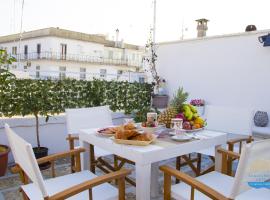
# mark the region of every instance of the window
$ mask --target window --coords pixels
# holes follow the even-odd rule
[[[86,78],[86,68],[80,68],[80,78],[81,80],[85,80]]]
[[[25,72],[27,69],[27,65],[25,65],[24,68]]]
[[[145,82],[145,78],[143,77],[139,77],[139,83],[144,83]]]
[[[36,66],[36,77],[37,79],[40,78],[40,66]]]
[[[12,65],[12,69],[17,69],[17,65]]]
[[[12,53],[13,55],[17,55],[17,46],[13,46],[12,49]]]
[[[117,78],[118,80],[123,73],[123,70],[118,70],[117,73]]]
[[[66,78],[66,67],[61,66],[60,68],[59,66],[59,79],[62,80]]]
[[[61,55],[61,59],[66,60],[67,50],[67,44],[60,44],[61,48],[61,53],[60,51]]]
[[[135,53],[133,53],[132,56],[132,60],[135,60]]]
[[[41,49],[41,44],[37,44],[37,58],[40,59]]]
[[[24,45],[24,56],[26,60],[28,57],[28,45]]]
[[[100,77],[102,78],[106,78],[107,72],[107,70],[105,69],[100,69]]]

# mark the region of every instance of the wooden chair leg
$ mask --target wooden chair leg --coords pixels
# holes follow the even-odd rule
[[[69,146],[70,150],[73,150],[75,147],[74,140],[70,134],[69,133],[68,138]],[[74,167],[75,165],[75,160],[74,156],[71,156],[71,173],[74,173],[75,171]]]
[[[120,178],[119,180],[118,178],[118,183],[119,197],[118,199],[121,200],[125,200],[125,178]]]
[[[164,174],[164,200],[171,200],[171,176],[169,174],[165,173]]]
[[[201,167],[202,157],[201,153],[197,153],[197,160],[198,158],[197,163],[197,171],[196,176],[200,176],[201,172]]]
[[[96,160],[95,159],[94,147],[91,143],[89,146],[89,152],[90,150],[89,154],[90,158],[89,157],[90,161],[90,171],[93,173],[95,173]]]
[[[114,156],[114,166],[115,170],[118,170],[118,158],[115,154]],[[118,184],[118,182],[116,178],[115,183],[117,186]]]
[[[180,171],[181,169],[181,156],[178,156],[176,159],[176,169]],[[175,181],[176,184],[180,182],[179,179],[176,178]]]
[[[233,162],[233,158],[232,157],[228,157],[227,166],[227,171],[229,176],[233,176],[233,172],[232,168]],[[228,150],[233,152],[234,148],[234,145],[230,144],[229,143]]]
[[[93,200],[92,188],[90,189],[89,190],[89,200]]]

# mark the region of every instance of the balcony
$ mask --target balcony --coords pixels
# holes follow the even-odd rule
[[[75,62],[88,63],[100,65],[113,65],[117,66],[136,67],[140,67],[142,66],[142,62],[125,59],[113,59],[107,58],[88,55],[72,54],[64,54],[57,52],[45,51],[40,53],[34,52],[26,54],[22,54],[12,55],[18,60],[24,61],[35,60],[49,60],[53,61],[70,62]]]

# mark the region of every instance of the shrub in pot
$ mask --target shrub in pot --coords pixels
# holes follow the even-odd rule
[[[1,91],[5,86],[1,84],[2,83],[1,81],[6,81],[7,84],[11,83],[10,81],[10,77],[11,79],[16,77],[5,69],[8,68],[8,65],[17,60],[13,57],[7,54],[6,50],[0,49],[0,89]],[[10,150],[10,149],[8,146],[0,144],[0,176],[1,176],[5,175],[8,163],[8,154]],[[6,105],[6,104],[9,100],[10,99],[3,98],[0,96],[1,101],[0,102],[1,105]],[[1,117],[1,112],[0,115]]]

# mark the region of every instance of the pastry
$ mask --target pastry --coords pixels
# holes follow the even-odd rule
[[[128,124],[124,125],[124,129],[127,130],[132,130],[136,129],[135,125],[132,123],[126,123]]]

